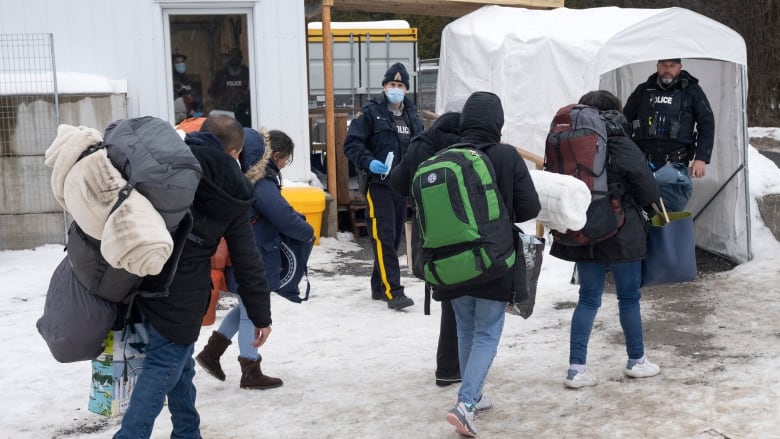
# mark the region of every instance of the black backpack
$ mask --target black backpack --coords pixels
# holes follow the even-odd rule
[[[598,109],[586,105],[572,104],[558,110],[553,120],[546,140],[545,157],[545,170],[575,177],[584,182],[591,192],[592,197],[586,214],[587,218],[585,226],[580,230],[552,231],[554,241],[567,246],[582,246],[591,245],[615,236],[625,221],[621,197],[609,189],[607,178],[608,153],[606,124]]]
[[[511,217],[498,190],[494,168],[488,157],[476,147],[466,144],[456,144],[442,150],[419,165],[412,179],[411,195],[415,210],[415,219],[421,246],[421,255],[415,255],[414,272],[420,274],[434,289],[443,290],[479,284],[504,275],[515,263]]]

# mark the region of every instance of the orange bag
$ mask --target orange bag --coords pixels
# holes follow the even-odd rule
[[[182,121],[177,125],[174,129],[181,130],[186,133],[195,131],[199,131],[202,125],[206,118],[204,117],[199,117],[197,118],[188,118]]]
[[[224,274],[225,267],[230,265],[230,257],[225,239],[221,238],[215,253],[211,258],[211,280],[212,286],[210,299],[208,308],[202,320],[202,326],[209,326],[215,323],[216,319],[216,308],[220,295],[220,291],[228,291]]]

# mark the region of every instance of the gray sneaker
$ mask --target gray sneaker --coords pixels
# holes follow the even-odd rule
[[[477,414],[482,413],[480,412],[486,411],[492,408],[493,404],[492,400],[488,396],[483,394],[480,398],[475,405],[475,410]]]
[[[404,295],[397,295],[393,297],[393,299],[388,301],[388,307],[392,309],[399,310],[414,305],[414,303],[412,299]]]
[[[477,434],[473,424],[476,411],[475,406],[467,407],[463,402],[459,402],[452,410],[450,410],[446,418],[449,423],[454,426],[457,432],[462,435],[470,437],[476,437]]]

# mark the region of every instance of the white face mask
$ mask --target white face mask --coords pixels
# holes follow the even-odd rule
[[[186,69],[186,64],[184,63],[177,63],[174,65],[175,71],[181,74],[185,73]]]

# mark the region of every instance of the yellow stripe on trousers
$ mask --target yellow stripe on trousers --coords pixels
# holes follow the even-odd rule
[[[379,238],[376,218],[375,213],[374,204],[371,195],[370,189],[368,189],[366,195],[369,211],[369,218],[371,219],[372,223],[371,231],[374,242],[376,246],[375,253],[377,256],[377,263],[378,263],[381,281],[385,288],[385,294],[388,300],[392,300],[391,289],[385,268],[383,251],[382,250],[382,244]]]

